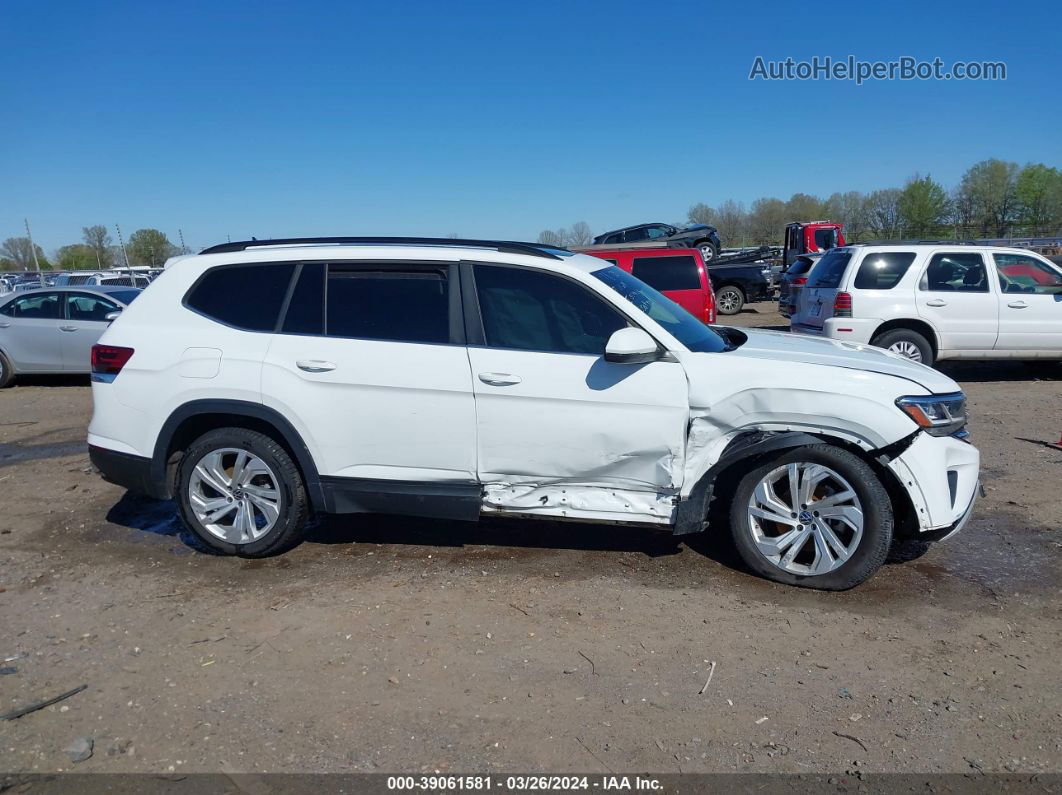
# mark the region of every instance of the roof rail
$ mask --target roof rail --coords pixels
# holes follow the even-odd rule
[[[237,252],[255,248],[266,247],[312,245],[409,245],[482,248],[494,249],[500,252],[522,254],[560,260],[560,257],[552,251],[565,251],[562,247],[522,242],[448,238],[412,237],[310,237],[306,238],[286,238],[230,242],[212,246],[202,250],[199,254],[211,254]]]
[[[890,239],[886,240],[879,240],[861,241],[857,243],[851,242],[845,245],[850,246],[858,245],[862,246],[875,245],[879,246],[884,245],[922,245],[926,244],[941,245],[954,245],[958,246],[967,245],[983,245],[975,241],[965,240],[900,239]]]

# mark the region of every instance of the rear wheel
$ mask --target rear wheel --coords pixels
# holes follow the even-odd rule
[[[728,285],[720,289],[716,294],[716,301],[719,313],[726,315],[731,315],[739,313],[743,307],[745,302],[745,297],[740,288],[732,285]]]
[[[859,456],[827,444],[789,450],[748,473],[740,480],[730,510],[730,523],[736,547],[744,562],[755,572],[767,578],[785,584],[829,590],[844,590],[864,582],[884,563],[892,542],[893,518],[890,498],[873,470]]]
[[[888,331],[875,337],[872,341],[872,345],[883,348],[917,362],[932,366],[934,362],[933,350],[928,340],[920,333],[910,329],[900,329]]]
[[[288,550],[302,540],[309,515],[309,503],[301,474],[284,448],[267,435],[241,428],[224,428],[208,432],[193,443],[182,459],[178,471],[177,491],[180,515],[186,526],[209,547],[225,554],[254,558],[272,555]]]
[[[9,386],[13,383],[15,375],[14,370],[9,359],[0,351],[0,389]]]

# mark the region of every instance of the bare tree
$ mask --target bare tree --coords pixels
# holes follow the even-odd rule
[[[50,266],[40,246],[31,243],[29,237],[15,237],[6,239],[0,247],[0,258],[9,261],[14,269],[27,271],[35,269],[34,249],[38,260],[42,269]]]
[[[702,203],[698,203],[689,207],[688,214],[688,221],[693,224],[698,224],[713,225],[715,216],[714,210],[710,207]]]
[[[788,218],[788,213],[785,202],[779,199],[771,197],[758,199],[752,203],[749,215],[749,232],[750,242],[761,245],[781,244],[784,228]]]
[[[593,233],[587,222],[581,221],[572,225],[567,234],[567,244],[570,246],[581,247],[591,245],[593,238]]]
[[[112,244],[112,239],[104,225],[94,225],[82,228],[84,244],[92,250],[98,267],[108,267],[113,264],[113,260],[111,248]]]
[[[748,240],[748,228],[749,218],[743,203],[729,199],[721,204],[714,212],[714,224],[718,231],[721,242],[727,246],[744,245]]]
[[[961,188],[972,200],[976,221],[985,235],[993,232],[1000,236],[1004,236],[1015,217],[1018,207],[1016,184],[1018,169],[1017,164],[996,159],[990,159],[975,164],[962,177]]]
[[[547,229],[540,232],[537,238],[538,243],[550,246],[562,247],[565,245],[564,238],[564,230],[555,231]]]
[[[876,190],[867,196],[865,207],[867,224],[871,232],[880,239],[893,239],[899,236],[901,222],[899,204],[901,193],[900,189],[894,188]]]

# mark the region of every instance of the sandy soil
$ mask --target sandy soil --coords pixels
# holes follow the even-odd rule
[[[88,684],[83,693],[0,726],[0,771],[544,771],[1029,772],[1062,770],[1062,692],[1059,688],[1062,446],[1062,367],[993,364],[947,368],[968,390],[988,494],[965,532],[912,563],[887,566],[867,584],[845,594],[824,594],[776,586],[740,571],[725,542],[705,536],[685,540],[611,527],[508,521],[468,524],[374,517],[327,520],[300,548],[278,559],[247,561],[201,554],[172,519],[172,506],[132,498],[92,473],[83,444],[92,402],[86,381],[42,379],[0,392],[0,660],[0,712]],[[776,313],[757,307],[736,319],[742,325],[783,325]],[[93,739],[93,756],[75,765],[64,749],[77,738]]]

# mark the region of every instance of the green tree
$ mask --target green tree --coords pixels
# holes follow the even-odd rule
[[[1062,224],[1062,171],[1042,164],[1027,164],[1019,173],[1016,179],[1015,188],[1021,223],[1027,227],[1030,234],[1044,234],[1057,230]]]
[[[803,193],[795,193],[786,204],[791,221],[807,222],[821,219],[824,214],[824,202],[818,197]]]
[[[688,211],[688,221],[692,224],[714,225],[714,209],[703,203],[698,203],[691,206]]]
[[[858,241],[864,238],[867,231],[865,208],[865,197],[858,191],[850,191],[842,193],[834,193],[826,200],[824,208],[824,218],[832,221],[841,223],[844,227],[843,231],[846,241]]]
[[[142,265],[159,266],[176,253],[176,248],[168,239],[164,233],[156,229],[147,228],[135,231],[130,237],[126,248],[131,265]]]
[[[907,235],[917,237],[924,237],[934,233],[948,218],[949,202],[946,190],[928,175],[923,178],[916,174],[906,185],[899,196],[897,208],[901,225]]]
[[[96,267],[109,267],[113,265],[112,240],[105,226],[101,225],[94,225],[82,228],[84,244],[92,249]]]
[[[752,203],[749,214],[748,225],[750,242],[759,245],[781,245],[785,225],[789,219],[786,203],[777,198],[770,197],[757,199]]]
[[[79,243],[61,247],[56,253],[56,264],[59,269],[64,270],[94,269],[98,267],[96,255],[96,251],[88,245]]]
[[[51,265],[46,258],[43,251],[39,245],[32,244],[28,237],[14,237],[6,239],[0,248],[0,258],[11,263],[10,268],[14,270],[30,271],[35,270],[34,251],[36,252],[36,258],[42,270],[50,269]]]
[[[960,188],[969,200],[973,208],[974,222],[984,235],[995,234],[1002,237],[1006,235],[1009,227],[1016,219],[1018,204],[1016,193],[1017,164],[996,159],[989,159],[975,164],[963,175]]]

